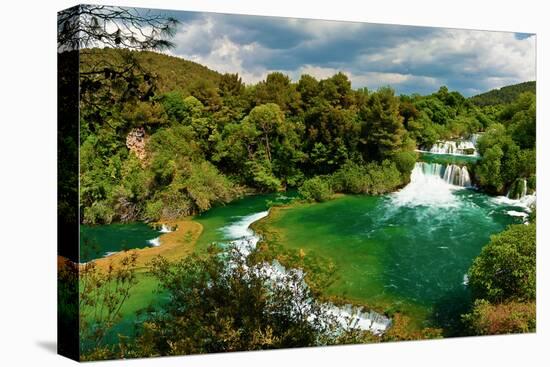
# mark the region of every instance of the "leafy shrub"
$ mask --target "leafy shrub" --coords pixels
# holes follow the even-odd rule
[[[89,207],[84,207],[84,224],[108,224],[112,222],[115,215],[113,208],[105,201],[96,201]]]
[[[514,301],[507,303],[494,305],[486,300],[478,299],[475,303],[472,312],[463,316],[463,321],[474,335],[489,335],[534,332],[536,328],[536,306],[534,302],[523,303]]]
[[[312,178],[305,181],[299,189],[299,193],[304,199],[308,201],[312,201],[323,202],[328,200],[332,197],[333,193],[328,182],[322,178],[318,176]]]
[[[535,224],[525,225],[511,225],[507,230],[491,237],[490,243],[484,247],[481,253],[475,260],[468,273],[469,283],[477,298],[482,298],[492,302],[502,302],[511,300],[522,301],[531,301],[535,299],[536,287],[536,228]]]
[[[352,161],[348,161],[337,171],[331,176],[331,184],[333,189],[338,192],[342,192],[356,194],[369,192],[371,184],[371,180],[365,168]]]
[[[150,221],[157,221],[161,219],[162,215],[163,207],[163,203],[161,200],[147,202],[145,208],[145,218]]]
[[[408,177],[412,171],[414,167],[416,162],[416,158],[417,158],[415,153],[411,151],[400,151],[393,155],[392,160],[395,164],[397,169],[404,175]]]
[[[371,185],[369,189],[369,194],[377,195],[393,191],[402,184],[401,174],[394,163],[387,160],[383,160],[382,164],[374,163],[367,164],[367,171],[371,181]]]

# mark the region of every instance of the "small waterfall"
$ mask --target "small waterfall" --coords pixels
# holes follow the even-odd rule
[[[151,246],[156,247],[160,246],[160,237],[158,237],[147,241]]]
[[[446,166],[443,176],[443,179],[448,183],[452,185],[464,187],[471,187],[471,181],[470,176],[468,170],[465,166],[460,166],[453,164],[451,164]]]
[[[455,154],[457,150],[457,147],[456,142],[452,141],[439,141],[441,142],[437,142],[430,148],[429,153],[442,154]]]
[[[453,193],[455,190],[471,186],[471,180],[468,170],[465,166],[461,166],[454,164],[447,165],[436,163],[417,162],[411,174],[411,182],[404,188],[392,195],[393,204],[397,206],[408,206],[412,207],[417,206],[452,207],[459,205],[459,202]]]
[[[414,178],[417,178],[418,174],[432,176],[438,176],[447,183],[451,185],[465,187],[471,187],[471,181],[469,172],[466,166],[461,166],[454,164],[442,165],[444,164],[435,163],[417,162],[413,171],[416,174]],[[411,181],[413,180],[413,175],[411,175]]]
[[[367,330],[376,335],[382,335],[392,324],[392,319],[372,311],[366,311],[362,308],[349,305],[343,306],[336,306],[331,303],[319,303],[324,314],[334,317],[342,330],[351,329]],[[270,211],[263,211],[242,217],[237,221],[221,229],[226,239],[226,243],[235,246],[239,251],[240,256],[247,257],[260,241],[260,237],[250,228],[251,224],[267,216]],[[268,286],[273,289],[292,288],[294,292],[301,289],[305,290],[308,286],[305,280],[305,273],[300,269],[287,269],[275,259],[270,263],[266,262],[255,264],[252,270],[269,278]],[[299,297],[292,302],[290,306],[300,313],[307,312],[309,305]],[[315,326],[316,320],[310,316],[308,320]],[[229,262],[227,271],[231,271],[233,265]]]
[[[523,197],[527,196],[527,180],[525,179],[521,179],[521,192],[519,198],[520,199],[525,198]]]
[[[524,178],[520,178],[522,179],[517,179],[512,185],[506,196],[510,199],[516,199],[520,200],[525,197],[527,196],[527,180]]]
[[[168,233],[172,232],[172,229],[165,224],[162,224],[161,229],[160,228],[159,232],[164,233]]]
[[[482,133],[475,133],[470,135],[469,141],[476,147],[479,139],[482,135]]]
[[[429,150],[430,153],[438,154],[461,155],[477,156],[478,154],[476,148],[478,139],[482,134],[476,133],[477,134],[472,134],[468,140],[459,140],[439,141],[434,144]]]

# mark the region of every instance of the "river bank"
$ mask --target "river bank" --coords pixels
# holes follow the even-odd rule
[[[105,257],[94,260],[93,261],[98,268],[102,270],[108,269],[110,265],[115,265],[130,253],[135,253],[137,256],[137,263],[136,267],[138,271],[146,271],[151,260],[158,256],[162,256],[171,261],[177,260],[189,255],[195,250],[195,245],[203,230],[203,225],[187,217],[178,220],[164,221],[161,223],[170,228],[174,228],[174,231],[167,231],[154,239],[155,246],[125,251],[120,251]]]

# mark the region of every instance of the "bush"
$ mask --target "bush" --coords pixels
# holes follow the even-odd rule
[[[469,271],[469,283],[477,298],[482,298],[491,302],[520,301],[531,301],[535,299],[536,287],[536,226],[532,224],[528,225],[519,224],[511,226],[505,231],[491,237],[490,243],[484,247],[481,253],[475,260]]]
[[[115,215],[113,208],[105,201],[96,201],[89,207],[84,208],[84,224],[107,224],[111,223]]]
[[[378,195],[393,191],[397,188],[405,181],[404,176],[408,179],[408,175],[402,174],[395,163],[385,159],[382,164],[371,162],[365,166],[361,166],[353,162],[349,161],[331,176],[330,181],[334,191],[355,194],[367,194]],[[407,158],[404,154],[401,158],[402,169],[406,170],[408,166]]]
[[[333,192],[328,182],[317,176],[312,178],[305,181],[299,189],[299,193],[305,200],[310,201],[314,201],[321,202],[329,200],[332,196]]]
[[[367,167],[367,171],[371,181],[371,186],[369,190],[369,194],[378,195],[393,191],[402,184],[401,174],[394,163],[387,160],[383,160],[382,164],[370,163]]]
[[[409,177],[415,165],[416,161],[416,153],[409,151],[401,151],[393,155],[392,160],[395,164],[397,169],[404,175],[407,177]]]
[[[281,182],[278,178],[274,176],[269,162],[264,160],[260,162],[254,161],[249,161],[245,163],[246,166],[249,172],[253,186],[256,187],[262,191],[277,191],[281,189]]]
[[[534,332],[536,328],[536,306],[534,302],[525,303],[513,302],[502,304],[493,305],[486,300],[476,300],[472,312],[463,316],[463,320],[472,333],[476,335],[488,335],[517,333]]]
[[[205,161],[198,164],[193,165],[190,177],[185,180],[186,191],[193,201],[199,212],[207,210],[213,205],[217,203],[226,203],[238,197],[238,193],[232,182],[224,176],[218,172],[217,168],[208,162]]]
[[[158,201],[151,201],[146,204],[145,211],[145,216],[146,220],[152,221],[156,221],[160,220],[162,216],[163,204],[161,200],[156,200]]]
[[[367,193],[371,185],[370,178],[367,174],[366,169],[351,161],[348,161],[337,171],[331,176],[331,184],[333,189],[338,192],[343,192],[355,194],[363,193]]]

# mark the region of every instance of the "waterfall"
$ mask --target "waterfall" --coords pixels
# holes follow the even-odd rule
[[[526,179],[522,179],[520,180],[521,184],[521,190],[520,194],[519,199],[524,198],[526,195],[527,197],[527,181]]]
[[[521,199],[527,196],[527,180],[524,178],[520,178],[522,179],[517,179],[512,185],[506,196],[510,199]]]
[[[150,246],[155,247],[161,246],[160,245],[160,237],[156,237],[158,238],[151,239],[146,242],[148,242]]]
[[[471,134],[469,141],[476,147],[479,139],[482,135],[482,133],[473,133],[475,134]]]
[[[172,229],[165,224],[162,224],[161,229],[160,228],[159,232],[164,233],[168,233],[172,232]]]
[[[455,190],[471,186],[471,181],[468,170],[465,166],[461,166],[454,164],[447,165],[436,163],[417,162],[411,174],[411,181],[406,187],[395,193],[391,197],[394,205],[399,206],[408,206],[412,207],[417,206],[452,207],[459,205],[459,202],[453,193]]]
[[[445,165],[436,163],[417,162],[411,175],[411,184],[414,179],[423,179],[418,176],[433,176],[438,177],[447,183],[451,185],[465,187],[471,187],[471,181],[469,172],[466,166],[461,166],[454,164],[449,164]]]
[[[443,178],[447,183],[458,186],[465,187],[471,187],[471,181],[468,170],[465,166],[460,166],[453,164],[451,164],[446,166],[443,176]]]
[[[430,153],[438,154],[461,155],[477,156],[478,154],[476,148],[478,139],[482,134],[477,133],[471,135],[469,139],[465,140],[457,140],[439,141],[434,144],[429,150]]]

